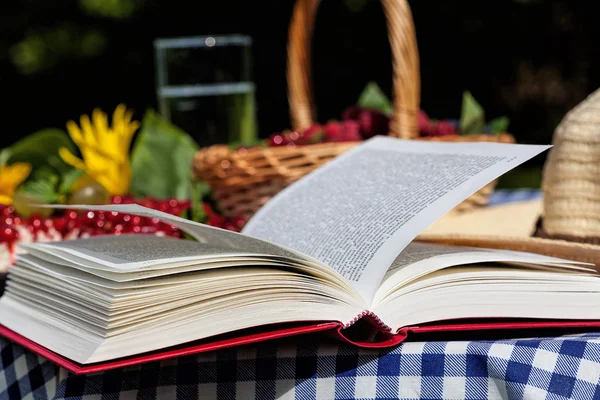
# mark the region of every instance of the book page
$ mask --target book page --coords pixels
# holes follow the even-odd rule
[[[488,143],[441,143],[395,139],[388,137],[376,137],[354,148],[288,187],[263,207],[247,224],[242,233],[289,247],[315,258],[328,265],[348,279],[369,304],[389,267],[399,253],[425,228],[481,188],[506,172],[550,147]]]
[[[477,248],[471,247],[445,245],[423,242],[411,242],[392,263],[386,274],[386,278],[396,273],[400,270],[416,264],[420,262],[434,258],[440,259],[442,257],[446,258],[456,265],[488,261],[514,261],[540,263],[557,263],[577,266],[582,265],[574,268],[594,271],[593,265],[575,261],[537,254],[510,250]]]
[[[124,213],[146,217],[155,218],[175,226],[188,234],[207,247],[217,248],[246,253],[261,254],[277,257],[283,257],[312,262],[316,261],[305,255],[273,243],[255,238],[250,237],[234,232],[214,227],[189,220],[163,212],[138,205],[139,204],[111,204],[109,205],[54,205],[44,206],[49,208],[76,209],[90,211],[98,210],[100,211]],[[136,253],[136,257],[141,254]]]
[[[248,259],[264,259],[277,261],[278,265],[297,266],[315,276],[323,277],[348,291],[353,296],[362,301],[361,297],[351,284],[336,271],[310,256],[271,242],[192,221],[163,212],[144,207],[136,204],[113,204],[111,205],[47,205],[43,207],[63,209],[79,209],[88,211],[99,210],[109,212],[117,212],[156,218],[173,225],[195,238],[200,244],[191,241],[181,254],[177,248],[167,252],[169,259],[161,256],[157,259],[155,254],[143,255],[143,243],[134,250],[120,250],[115,255],[116,250],[100,252],[78,246],[81,241],[40,243],[26,244],[21,247],[31,252],[46,251],[44,257],[58,257],[74,265],[82,265],[99,271],[108,268],[114,272],[125,273],[129,270],[137,271],[157,268],[164,269],[177,262],[178,266],[188,258],[194,262],[202,254],[213,263],[224,261],[239,261],[239,266]],[[86,239],[90,246],[95,247],[95,242],[106,240],[108,242],[115,241],[110,236],[106,239],[91,238]],[[208,255],[213,250],[219,254]],[[190,252],[197,254],[190,257]],[[148,276],[153,273],[143,272]],[[176,259],[171,258],[179,253]],[[106,250],[107,246],[101,246]]]
[[[581,273],[594,273],[593,264],[582,263],[538,254],[507,250],[476,248],[435,244],[419,242],[411,242],[392,263],[377,291],[373,303],[373,308],[390,297],[398,295],[398,290],[410,283],[443,269],[464,265],[474,265],[484,263],[499,263],[515,265],[524,265],[524,270],[534,265],[538,268],[547,267],[562,270],[568,270]]]

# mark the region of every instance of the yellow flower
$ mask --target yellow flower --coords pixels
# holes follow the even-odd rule
[[[84,170],[86,174],[105,187],[111,195],[122,195],[127,193],[131,179],[131,170],[129,156],[129,149],[133,136],[140,124],[136,121],[131,121],[133,115],[132,111],[128,111],[125,105],[121,104],[115,109],[112,120],[112,126],[109,126],[107,115],[97,108],[93,111],[91,121],[88,115],[81,115],[79,127],[74,121],[67,122],[67,129],[74,143],[78,146],[83,159],[78,158],[66,148],[60,148],[59,153],[64,161],[76,168]]]
[[[13,195],[16,189],[28,176],[31,171],[31,166],[26,163],[19,162],[9,165],[4,165],[0,166],[0,204],[9,205],[13,204]]]

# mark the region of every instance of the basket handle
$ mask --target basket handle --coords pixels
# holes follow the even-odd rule
[[[415,30],[411,10],[406,0],[381,0],[387,20],[388,35],[392,52],[393,66],[394,106],[394,117],[390,127],[390,135],[401,138],[413,139],[418,137],[417,117],[420,104],[420,82],[419,59]],[[288,95],[290,109],[290,114],[293,128],[299,130],[308,128],[312,123],[316,114],[314,107],[314,101],[311,83],[311,66],[310,57],[311,39],[317,10],[320,0],[296,0],[289,30],[287,65]]]

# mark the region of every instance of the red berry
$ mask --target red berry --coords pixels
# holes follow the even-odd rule
[[[285,145],[286,143],[287,145],[286,140],[282,134],[275,134],[271,135],[268,141],[268,145],[272,147]]]
[[[157,232],[157,228],[153,226],[145,226],[141,228],[141,233],[148,234],[152,234]]]
[[[377,135],[387,135],[389,131],[390,118],[386,115],[380,112],[373,110],[368,110],[368,109],[361,112],[358,117],[358,121],[360,125],[360,132],[363,139],[367,139]]]
[[[122,215],[120,213],[116,212],[110,212],[106,214],[107,219],[110,221],[118,221],[122,219]]]
[[[209,216],[207,223],[209,225],[217,227],[222,227],[224,223],[224,218],[218,215],[214,214]]]
[[[2,209],[2,215],[7,216],[13,215],[15,210],[14,207],[15,206],[4,206]]]
[[[210,215],[214,213],[214,212],[211,207],[208,203],[203,203],[203,206],[205,214]]]
[[[232,221],[240,230],[245,224],[245,219],[241,217],[234,217],[232,220]]]
[[[429,131],[430,123],[428,115],[422,110],[419,110],[418,117],[418,131],[421,133],[425,133]],[[429,134],[426,135],[429,136]]]
[[[230,222],[228,222],[223,225],[223,227],[224,229],[232,231],[238,231],[237,226]]]
[[[357,120],[363,109],[362,107],[356,106],[350,106],[343,111],[342,116],[342,120]]]
[[[18,231],[9,225],[3,224],[4,225],[0,225],[0,242],[4,243],[11,244],[18,239],[19,235]]]
[[[43,224],[42,220],[38,217],[34,217],[30,219],[28,227],[33,233],[35,233],[41,230],[43,226]]]
[[[57,231],[63,235],[67,233],[68,221],[66,217],[56,217],[53,222],[54,226],[54,227]]]
[[[360,132],[360,126],[358,122],[350,120],[342,122],[342,132],[341,141],[360,141],[362,138]]]
[[[330,121],[325,125],[324,130],[324,142],[337,142],[341,141],[342,131],[342,124],[336,121]]]
[[[455,126],[451,123],[446,121],[439,121],[437,125],[437,130],[438,136],[456,135],[457,133]]]
[[[296,142],[297,144],[302,145],[314,144],[318,143],[322,141],[324,136],[323,127],[319,124],[314,124],[307,129],[301,134],[299,139]]]

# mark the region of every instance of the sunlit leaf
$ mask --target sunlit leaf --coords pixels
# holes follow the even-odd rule
[[[501,117],[494,119],[487,124],[491,133],[498,134],[507,132],[510,121],[507,117]]]
[[[61,172],[69,170],[71,168],[62,161],[58,155],[58,148],[65,147],[74,153],[76,153],[75,147],[65,132],[59,129],[45,129],[29,135],[9,147],[10,156],[8,158],[8,163],[21,162],[26,162],[32,165],[34,170],[43,166],[50,166]]]
[[[21,186],[20,191],[28,194],[39,200],[43,203],[50,204],[60,202],[61,196],[56,189],[56,186],[51,182],[47,180],[30,180]]]
[[[482,133],[485,125],[485,114],[483,109],[479,103],[473,97],[470,92],[466,91],[463,95],[461,116],[460,121],[460,130],[462,134],[473,134]]]
[[[73,169],[66,172],[61,177],[60,185],[58,189],[58,192],[65,195],[70,192],[74,184],[84,175],[85,171],[77,169]]]
[[[193,221],[200,222],[205,222],[207,215],[204,209],[204,204],[203,200],[210,192],[210,186],[204,182],[197,181],[192,183],[191,189],[191,199],[190,217]]]
[[[385,94],[378,85],[374,82],[369,82],[359,97],[357,105],[364,108],[367,108],[376,110],[386,114],[391,115],[393,110],[392,104]]]
[[[180,199],[189,199],[191,194],[192,160],[198,146],[190,136],[182,130],[166,121],[153,111],[147,111],[133,149],[131,159],[132,175],[131,190],[134,195],[138,196],[162,198],[174,197]]]

